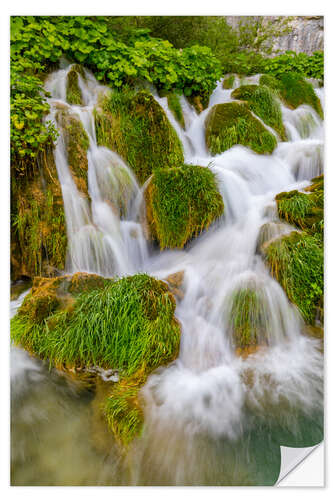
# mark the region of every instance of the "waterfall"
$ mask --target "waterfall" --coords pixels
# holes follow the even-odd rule
[[[142,195],[134,174],[119,156],[107,148],[98,146],[96,138],[93,111],[99,94],[108,90],[98,84],[89,72],[85,70],[85,80],[79,75],[79,82],[84,106],[70,105],[66,102],[66,78],[71,66],[51,74],[45,85],[51,96],[49,102],[51,111],[47,119],[54,123],[60,133],[54,153],[57,170],[63,196],[69,246],[66,267],[68,272],[85,271],[107,276],[131,274],[141,269],[148,254],[147,246],[139,220]],[[87,152],[88,164],[88,189],[91,202],[79,192],[69,168],[64,135],[65,133],[57,119],[57,111],[64,108],[67,114],[80,120],[89,139],[89,148]]]
[[[140,188],[133,172],[115,152],[97,145],[93,112],[99,93],[109,91],[97,83],[89,72],[85,71],[86,79],[79,77],[84,106],[70,105],[66,102],[66,77],[70,67],[53,73],[46,82],[51,110],[48,118],[60,131],[54,155],[64,202],[68,240],[68,254],[66,266],[68,272],[85,271],[108,276],[132,274],[144,271],[160,279],[178,271],[184,271],[183,298],[177,302],[176,315],[182,326],[181,347],[177,361],[152,373],[143,389],[145,420],[143,435],[132,456],[137,471],[132,483],[139,484],[145,461],[156,463],[175,484],[185,484],[184,461],[200,461],[201,448],[197,440],[203,435],[210,439],[225,438],[236,441],[247,428],[249,411],[256,419],[292,419],[295,407],[309,414],[322,406],[322,358],[317,341],[302,335],[303,321],[298,311],[288,300],[284,291],[271,276],[257,250],[258,236],[263,225],[277,222],[274,199],[278,192],[304,188],[312,178],[323,171],[323,122],[311,107],[303,106],[291,111],[282,105],[284,123],[289,142],[280,142],[272,155],[259,155],[238,144],[222,154],[212,156],[207,150],[205,142],[205,119],[213,105],[232,101],[231,90],[224,90],[220,81],[210,99],[208,108],[199,115],[183,96],[180,100],[185,120],[185,131],[176,121],[168,107],[167,99],[153,95],[165,111],[183,146],[185,163],[204,166],[214,171],[225,205],[225,213],[212,227],[181,251],[166,250],[159,252],[149,247],[145,239],[141,219],[144,187]],[[232,345],[230,328],[234,314],[234,297],[244,290],[257,294],[261,309],[258,334],[266,333],[262,348],[245,359],[236,354]],[[64,132],[58,122],[57,110],[64,106],[67,113],[81,121],[89,139],[88,160],[88,198],[78,190],[68,164]],[[294,229],[286,224],[274,234],[284,234]],[[258,82],[258,74],[248,82]],[[317,88],[319,96],[323,99],[322,90]],[[180,445],[183,451],[177,457]]]

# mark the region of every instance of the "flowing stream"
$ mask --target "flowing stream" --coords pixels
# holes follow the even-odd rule
[[[163,108],[183,144],[185,163],[209,167],[216,175],[225,206],[225,213],[211,228],[182,250],[155,251],[145,240],[142,223],[144,186],[140,188],[132,171],[116,153],[97,145],[93,112],[100,92],[106,92],[86,70],[86,79],[79,77],[84,106],[69,105],[66,101],[66,77],[69,67],[53,73],[46,82],[51,108],[50,119],[57,124],[59,110],[63,109],[81,121],[89,138],[88,163],[88,199],[78,191],[68,166],[64,135],[60,134],[54,153],[64,201],[68,239],[67,272],[85,271],[111,276],[146,272],[160,279],[184,270],[183,298],[177,300],[176,315],[182,326],[181,346],[178,359],[170,365],[159,369],[151,375],[143,389],[145,421],[142,437],[134,442],[126,458],[121,457],[112,444],[107,458],[95,449],[86,431],[91,425],[91,395],[81,392],[73,383],[17,349],[12,351],[12,404],[14,409],[12,438],[13,482],[17,484],[71,484],[138,484],[148,485],[171,484],[274,484],[279,474],[279,446],[311,446],[322,439],[322,390],[323,362],[318,341],[302,335],[303,322],[297,310],[288,300],[282,288],[270,275],[258,250],[257,242],[261,227],[266,224],[271,239],[294,229],[278,220],[274,199],[277,193],[306,187],[311,179],[323,172],[323,123],[313,109],[304,105],[293,111],[282,105],[283,119],[289,142],[280,142],[272,155],[259,155],[239,145],[217,156],[211,156],[206,150],[204,122],[212,105],[232,101],[231,90],[224,90],[220,81],[211,96],[208,109],[198,115],[183,96],[181,101],[186,127],[182,129],[168,108],[167,99],[153,95]],[[268,346],[244,359],[234,353],[230,340],[230,326],[233,314],[231,296],[244,288],[256,291],[263,307],[264,327],[268,334]],[[317,94],[323,102],[323,89],[316,89]],[[246,80],[252,83],[258,80],[257,75]],[[58,408],[58,417],[54,423],[54,408]]]

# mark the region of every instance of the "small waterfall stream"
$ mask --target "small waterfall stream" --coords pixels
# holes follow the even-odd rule
[[[57,125],[57,111],[63,106],[70,115],[80,120],[89,138],[88,161],[88,180],[89,200],[78,191],[68,165],[64,137],[61,131],[55,152],[55,159],[64,200],[69,245],[67,263],[68,272],[85,271],[110,276],[131,274],[144,271],[162,280],[174,272],[184,271],[184,298],[178,301],[176,315],[183,326],[179,358],[169,366],[158,370],[150,376],[142,391],[145,402],[145,424],[142,437],[134,444],[130,457],[132,471],[129,481],[133,484],[215,484],[223,469],[215,463],[233,460],[230,442],[239,450],[239,439],[257,425],[282,425],[291,431],[295,428],[300,413],[309,417],[322,409],[322,358],[317,341],[302,335],[303,322],[297,310],[288,300],[282,288],[270,275],[256,249],[259,231],[263,224],[278,221],[273,198],[278,192],[305,188],[311,179],[323,172],[323,123],[313,109],[304,105],[293,111],[282,106],[284,124],[289,142],[280,142],[272,155],[258,155],[243,146],[234,146],[223,154],[212,156],[206,150],[204,123],[211,107],[216,104],[231,101],[231,90],[224,90],[220,81],[211,96],[208,109],[198,115],[183,96],[181,101],[186,127],[182,129],[168,108],[167,99],[153,95],[163,108],[183,144],[185,163],[208,167],[215,173],[225,205],[225,213],[208,231],[200,236],[183,250],[157,252],[148,247],[141,223],[144,185],[141,190],[132,171],[115,152],[97,145],[93,111],[99,93],[105,91],[86,70],[86,79],[78,78],[85,106],[68,105],[66,101],[66,68],[53,73],[46,83],[51,107],[50,119]],[[231,298],[236,291],[244,288],[257,291],[263,308],[264,327],[268,334],[268,347],[244,359],[235,355],[230,342],[230,325],[232,318]],[[279,235],[294,229],[286,224],[280,224]],[[318,96],[323,99],[323,89],[316,89]],[[257,75],[248,80],[253,83],[259,79]]]

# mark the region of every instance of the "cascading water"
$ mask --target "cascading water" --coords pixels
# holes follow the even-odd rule
[[[198,115],[184,97],[180,99],[186,125],[183,131],[168,108],[167,99],[154,96],[165,111],[183,144],[185,162],[209,168],[215,173],[225,205],[224,216],[183,251],[168,250],[158,253],[147,247],[141,223],[144,186],[140,189],[133,173],[116,153],[97,145],[93,111],[99,92],[106,92],[87,71],[85,79],[78,77],[85,106],[67,105],[65,81],[68,68],[53,73],[45,85],[50,94],[51,118],[57,125],[57,112],[60,106],[81,121],[89,138],[88,161],[88,176],[89,200],[78,191],[68,165],[64,135],[61,131],[55,152],[55,159],[63,195],[69,244],[67,266],[68,272],[87,271],[109,276],[129,274],[143,271],[162,279],[175,272],[184,271],[183,299],[178,300],[176,314],[182,326],[181,346],[178,360],[152,374],[143,389],[145,421],[142,437],[134,443],[128,455],[130,476],[125,479],[132,484],[251,484],[250,476],[258,473],[248,457],[254,452],[257,429],[267,436],[274,428],[296,434],[299,430],[299,422],[322,411],[322,358],[317,341],[302,335],[303,322],[296,308],[290,303],[281,287],[269,274],[258,251],[258,241],[264,225],[269,239],[292,230],[287,224],[277,224],[274,197],[278,192],[304,188],[312,177],[322,172],[323,123],[313,109],[304,105],[293,111],[282,106],[284,123],[289,141],[279,144],[271,156],[258,155],[241,146],[235,146],[221,155],[211,156],[205,146],[204,122],[210,108],[215,104],[231,101],[231,90],[224,90],[220,81],[211,97],[208,109]],[[244,359],[236,355],[231,345],[230,328],[234,316],[233,297],[242,289],[257,293],[261,306],[260,331],[265,331],[266,346]],[[322,89],[316,89],[322,99]],[[250,82],[257,81],[257,74]]]

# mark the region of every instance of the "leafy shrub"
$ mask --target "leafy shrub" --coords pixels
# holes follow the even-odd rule
[[[215,105],[211,110],[206,120],[206,144],[210,151],[214,154],[222,153],[234,145],[239,144],[249,147],[258,153],[272,153],[277,144],[276,139],[251,113],[248,108],[247,104],[234,102]]]
[[[323,81],[324,77],[324,55],[323,51],[318,51],[310,55],[303,53],[296,54],[294,51],[285,51],[287,52],[273,58],[266,59],[262,66],[262,72],[268,73],[275,76],[280,76],[283,74],[287,74],[291,72],[296,72],[304,77],[313,78]]]
[[[161,248],[182,248],[190,239],[209,227],[214,220],[222,215],[224,207],[222,198],[217,188],[214,175],[208,168],[190,165],[185,165],[181,167],[156,170],[147,188],[146,193],[147,218],[152,236],[158,240]]]

